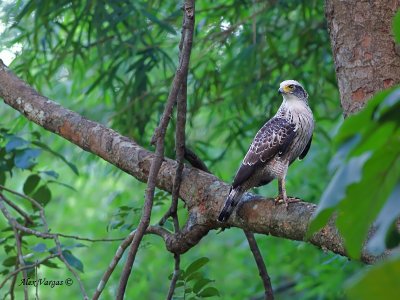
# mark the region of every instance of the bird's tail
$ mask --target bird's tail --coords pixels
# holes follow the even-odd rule
[[[240,186],[235,188],[231,188],[230,192],[226,200],[223,208],[218,217],[218,221],[223,222],[227,221],[241,198],[244,192],[244,190]]]

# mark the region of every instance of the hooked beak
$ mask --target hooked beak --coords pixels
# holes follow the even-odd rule
[[[284,93],[283,89],[281,88],[279,88],[278,91],[279,95],[280,94]]]

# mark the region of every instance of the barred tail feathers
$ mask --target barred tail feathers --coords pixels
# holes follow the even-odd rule
[[[240,187],[232,188],[226,200],[223,208],[220,213],[218,217],[218,221],[223,222],[227,221],[231,215],[234,209],[239,202],[244,192],[242,188],[239,186]]]

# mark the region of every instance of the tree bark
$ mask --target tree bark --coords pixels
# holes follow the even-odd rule
[[[197,244],[210,230],[222,227],[238,227],[248,231],[280,237],[293,240],[304,240],[311,217],[315,210],[316,206],[308,202],[291,203],[287,209],[282,205],[275,205],[273,199],[267,199],[247,193],[236,211],[226,224],[217,223],[217,217],[228,193],[230,186],[210,174],[185,165],[183,172],[182,180],[178,196],[185,201],[189,214],[188,222],[178,234],[165,234],[165,243],[168,250],[177,254],[184,253]],[[102,158],[141,181],[146,182],[148,177],[151,164],[155,158],[155,154],[141,147],[133,141],[98,123],[89,120],[72,111],[65,108],[43,96],[13,74],[0,59],[0,97],[4,99],[5,103],[22,113],[27,119],[75,144],[81,148]],[[325,250],[330,250],[338,254],[346,256],[342,240],[335,227],[332,221],[307,241]],[[157,188],[172,192],[177,162],[170,159],[164,159],[156,183]],[[361,260],[367,263],[373,263],[377,258],[363,251]]]
[[[365,104],[376,92],[400,83],[400,45],[396,45],[392,35],[392,19],[400,5],[400,0],[363,0],[359,1],[345,0],[326,0],[326,6],[325,10],[331,42],[342,108],[345,116],[355,113],[363,108]]]

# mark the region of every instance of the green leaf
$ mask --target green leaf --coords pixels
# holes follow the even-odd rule
[[[400,103],[400,88],[394,88],[391,93],[387,95],[383,101],[379,104],[377,108],[374,112],[374,119],[377,120],[382,120],[385,115],[391,110],[395,110],[398,114],[398,110],[396,108]],[[399,118],[396,118],[397,121],[399,121]]]
[[[41,243],[36,244],[33,248],[32,246],[32,249],[33,251],[41,253],[47,252],[48,250],[45,244]]]
[[[186,273],[184,277],[187,282],[194,280],[196,281],[202,279],[203,277],[202,273],[200,272],[194,272],[192,273],[187,275]]]
[[[396,247],[400,244],[400,233],[398,232],[397,219],[395,222],[394,220],[388,229],[385,236],[385,245],[387,249],[392,249]]]
[[[33,198],[37,201],[43,206],[45,206],[50,202],[51,198],[51,192],[47,185],[43,185],[39,187],[32,196],[32,198]]]
[[[35,272],[35,269],[34,262],[30,261],[25,261],[25,265],[28,266],[32,266],[26,269],[27,273],[27,275],[28,277],[33,276],[34,276]]]
[[[197,281],[196,282],[193,286],[193,292],[197,294],[197,293],[207,285],[212,282],[214,282],[214,280],[211,280],[206,278],[202,278]]]
[[[14,159],[15,166],[22,169],[29,169],[37,163],[34,161],[40,154],[40,150],[38,149],[24,149],[18,151],[15,156]]]
[[[399,179],[400,169],[400,159],[396,145],[380,149],[374,153],[372,157],[365,163],[362,179],[360,182],[353,184],[348,188],[345,199],[340,203],[336,223],[339,230],[344,239],[346,250],[351,258],[357,258],[360,256],[362,247],[367,236],[370,227],[392,192]]]
[[[12,155],[7,155],[7,154],[4,148],[0,148],[0,172],[2,173],[8,171],[12,172],[11,171],[14,167],[14,162],[13,157]],[[8,156],[8,158],[6,157]]]
[[[15,266],[17,259],[17,257],[16,256],[12,256],[10,257],[9,257],[4,260],[3,261],[2,265],[6,267],[8,267]]]
[[[393,31],[396,43],[400,43],[400,11],[399,12],[398,10],[393,19],[392,27],[393,25]]]
[[[58,179],[59,175],[57,172],[50,170],[48,171],[41,171],[38,173],[44,174],[55,179]]]
[[[83,273],[84,271],[84,267],[82,262],[71,253],[71,251],[67,250],[63,250],[62,253],[67,262],[73,267]]]
[[[60,267],[55,263],[54,263],[50,260],[48,260],[44,262],[41,264],[50,268],[54,268],[58,269]]]
[[[368,135],[364,136],[357,146],[349,153],[349,156],[357,156],[361,155],[366,152],[370,151],[374,151],[380,148],[385,147],[389,143],[390,143],[394,135],[396,128],[396,124],[393,122],[387,122],[373,128],[369,129]]]
[[[322,196],[321,201],[317,208],[316,212],[314,214],[307,233],[307,239],[314,233],[325,225],[328,221],[335,208],[346,195],[346,189],[351,184],[360,181],[362,177],[362,172],[364,164],[370,156],[369,152],[357,157],[353,158],[346,164],[341,166],[336,172]]]
[[[0,275],[4,275],[3,276],[7,275],[10,271],[9,269],[4,269],[0,271]]]
[[[5,149],[7,153],[9,153],[14,150],[19,149],[27,145],[28,143],[28,142],[21,138],[13,135],[11,135],[7,137],[9,141],[6,145]]]
[[[373,116],[377,106],[381,104],[386,98],[390,94],[391,90],[386,90],[376,94],[367,104],[361,112],[357,114],[349,116],[344,122],[340,128],[339,132],[335,137],[335,144],[339,145],[343,143],[356,135],[361,134],[363,137],[365,132],[368,134],[370,130],[370,126],[375,126],[375,123],[371,121],[373,121]]]
[[[6,175],[5,173],[0,171],[0,185],[3,185],[4,186],[6,179]]]
[[[41,179],[39,175],[33,174],[34,175],[30,175],[26,180],[23,187],[23,192],[27,195],[29,195],[35,190]]]
[[[369,252],[375,255],[378,255],[385,251],[389,239],[389,245],[390,243],[390,239],[396,240],[398,233],[396,226],[392,228],[400,214],[400,205],[399,201],[400,197],[400,184],[397,184],[396,188],[393,191],[382,210],[380,212],[375,223],[377,229],[375,233],[367,245],[367,248]]]
[[[347,284],[346,292],[349,300],[365,300],[388,299],[398,299],[400,294],[400,286],[399,282],[400,274],[400,257],[393,258],[378,265],[374,266],[357,276],[351,279]]]
[[[219,291],[214,287],[207,287],[198,294],[199,297],[204,298],[216,296],[220,296]]]
[[[75,244],[68,246],[66,246],[62,245],[62,248],[66,250],[75,248],[79,248],[88,247],[84,244],[80,243],[75,243]]]
[[[8,254],[10,253],[10,252],[15,250],[15,245],[10,245],[6,244],[4,247],[4,249],[7,255]]]
[[[202,267],[209,262],[209,258],[205,257],[201,257],[193,262],[186,268],[185,273],[186,277],[200,269]]]

